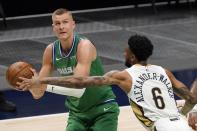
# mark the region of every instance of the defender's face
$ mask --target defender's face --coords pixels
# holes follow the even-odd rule
[[[59,39],[67,39],[73,34],[75,26],[75,23],[72,17],[69,13],[65,13],[61,15],[53,15],[52,18],[53,25],[52,23],[53,29],[53,30],[56,35]]]
[[[127,67],[131,67],[132,66],[131,55],[130,49],[128,48],[129,47],[125,48],[124,54],[125,58],[125,66]]]

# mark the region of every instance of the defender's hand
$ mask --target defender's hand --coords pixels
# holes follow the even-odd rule
[[[192,127],[194,131],[197,131],[197,112],[192,112],[190,113],[189,114],[188,119],[188,123],[190,127]]]
[[[41,85],[39,81],[39,79],[38,75],[34,69],[31,69],[31,70],[33,73],[34,74],[32,78],[30,79],[22,77],[20,77],[18,78],[22,81],[21,82],[17,82],[17,86],[18,85],[16,88],[20,90],[24,91],[28,90],[32,88],[39,88]]]

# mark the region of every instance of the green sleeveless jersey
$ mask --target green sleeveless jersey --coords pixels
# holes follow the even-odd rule
[[[84,112],[95,106],[99,104],[110,99],[114,99],[115,97],[110,85],[105,87],[94,87],[86,88],[85,92],[81,98],[79,98],[68,96],[66,100],[65,105],[71,110],[78,112]],[[76,65],[77,65],[77,61],[76,54],[78,45],[81,39],[88,39],[75,33],[73,41],[72,46],[68,54],[65,55],[62,50],[61,45],[59,40],[56,40],[53,44],[53,63],[54,69],[56,69],[62,76],[73,75],[73,71]],[[90,74],[90,76],[97,75],[103,75],[104,73],[103,69],[102,64],[98,56],[97,56],[96,60],[93,61],[91,65]]]

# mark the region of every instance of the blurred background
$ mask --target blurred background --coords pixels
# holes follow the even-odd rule
[[[92,1],[88,0],[84,1],[74,0],[43,1],[23,0],[18,1],[8,0],[1,0],[0,3],[0,84],[0,90],[5,103],[9,101],[16,105],[16,110],[11,110],[7,111],[3,110],[0,111],[0,119],[6,119],[57,113],[68,112],[64,105],[65,96],[47,93],[39,100],[34,100],[29,92],[19,92],[12,90],[5,80],[5,73],[8,66],[17,61],[25,61],[31,63],[39,71],[41,65],[43,52],[46,46],[56,39],[52,31],[51,24],[51,13],[58,8],[66,8],[72,11],[75,19],[77,23],[76,32],[85,35],[93,41],[96,47],[104,65],[105,71],[108,71],[114,69],[124,69],[124,60],[123,51],[127,43],[129,36],[137,33],[138,34],[146,35],[153,43],[155,47],[154,53],[149,62],[153,64],[158,64],[173,71],[176,77],[190,87],[192,82],[197,76],[197,19],[197,5],[195,0],[138,0],[106,0]],[[120,106],[128,105],[127,96],[118,88],[113,88]]]

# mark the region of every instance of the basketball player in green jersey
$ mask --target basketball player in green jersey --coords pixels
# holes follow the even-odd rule
[[[97,54],[96,48],[88,39],[80,35],[74,33],[75,25],[71,12],[66,9],[58,9],[52,14],[53,30],[56,35],[58,39],[54,42],[48,45],[45,50],[43,56],[43,60],[42,67],[39,73],[40,78],[44,77],[49,76],[54,69],[58,71],[62,76],[73,75],[80,76],[103,75],[104,73],[101,62]],[[110,85],[105,88],[90,88],[86,89],[80,98],[69,96],[69,92],[65,104],[69,110],[69,116],[66,131],[117,131],[118,118],[119,112],[119,108],[117,103],[115,100],[115,96]],[[40,87],[45,91],[47,87],[46,85]],[[42,93],[40,96],[37,96],[37,99],[43,95]],[[73,93],[73,91],[70,92]]]

